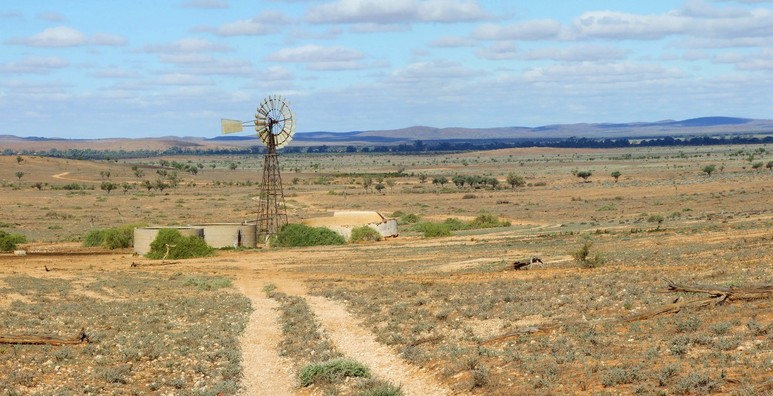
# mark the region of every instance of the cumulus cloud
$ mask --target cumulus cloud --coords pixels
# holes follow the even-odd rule
[[[442,48],[457,48],[470,47],[475,45],[475,43],[472,39],[464,37],[448,36],[443,36],[445,37],[440,37],[434,40],[429,44],[431,47]]]
[[[54,12],[44,12],[37,15],[37,18],[41,20],[52,22],[60,22],[66,20],[66,18],[62,15],[58,13]]]
[[[410,83],[423,80],[442,79],[454,79],[467,78],[476,76],[478,72],[457,62],[442,60],[432,60],[434,61],[418,62],[407,65],[406,67],[394,70],[391,75],[393,81],[398,82]]]
[[[564,29],[562,25],[559,21],[547,19],[541,20],[532,20],[504,26],[493,24],[484,24],[477,28],[473,33],[473,37],[483,40],[544,40],[559,39],[561,34]]]
[[[477,21],[489,18],[488,14],[473,0],[454,1],[450,0],[394,0],[390,1],[374,0],[339,0],[312,7],[307,11],[307,20],[313,23],[357,23],[396,24],[421,21],[426,22],[442,22],[447,23]]]
[[[666,67],[654,64],[639,64],[627,62],[615,63],[582,62],[575,64],[559,64],[542,67],[531,68],[523,73],[524,80],[529,82],[556,83],[608,83],[631,82],[641,83],[648,80],[664,80],[686,77],[680,69]]]
[[[546,47],[529,50],[524,52],[520,58],[527,60],[551,60],[567,62],[600,61],[620,60],[625,58],[630,51],[611,46],[593,45],[579,45],[575,46],[559,48],[551,47]]]
[[[57,69],[61,69],[69,66],[69,62],[58,57],[29,57],[17,62],[11,62],[3,64],[0,64],[0,73],[25,74],[45,74]]]
[[[229,3],[224,0],[190,0],[184,2],[179,5],[183,8],[202,9],[225,9],[229,8]]]
[[[286,15],[279,11],[273,10],[268,10],[250,19],[238,20],[226,23],[216,28],[211,28],[207,27],[201,28],[195,30],[212,32],[220,36],[228,37],[229,36],[254,36],[265,35],[276,32],[282,29],[285,25],[289,23],[289,19]]]
[[[91,45],[96,46],[118,46],[125,45],[128,41],[124,38],[119,36],[102,33],[97,33],[92,35],[88,35],[70,27],[62,26],[47,28],[41,32],[28,37],[20,38],[14,38],[7,41],[9,44],[24,45],[36,47],[64,47],[87,46]]]
[[[218,52],[227,52],[233,50],[229,46],[222,44],[214,43],[208,40],[195,38],[186,38],[167,44],[153,45],[145,46],[142,51],[152,53],[174,54],[185,53]]]
[[[512,42],[497,42],[492,45],[486,48],[480,49],[476,51],[476,55],[481,58],[491,60],[506,60],[515,58],[517,53],[516,45]]]

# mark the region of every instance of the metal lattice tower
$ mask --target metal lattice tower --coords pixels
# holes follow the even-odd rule
[[[259,198],[259,207],[257,215],[257,236],[259,241],[268,242],[269,238],[277,234],[288,221],[281,177],[276,150],[286,145],[292,140],[295,129],[295,123],[293,115],[286,100],[280,96],[272,95],[263,100],[257,110],[254,121],[243,122],[238,120],[221,119],[221,126],[223,134],[241,132],[244,126],[254,126],[259,138],[268,147],[264,156],[263,177]]]
[[[288,222],[282,183],[276,150],[275,140],[272,134],[269,138],[267,152],[264,157],[263,174],[263,179],[259,199],[259,206],[257,220],[257,234],[258,240],[266,241],[272,236],[277,234],[281,229]]]

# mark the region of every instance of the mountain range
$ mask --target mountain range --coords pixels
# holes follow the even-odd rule
[[[667,120],[651,122],[558,124],[535,127],[514,126],[491,128],[462,128],[458,127],[440,128],[419,126],[390,130],[377,130],[342,132],[297,132],[291,145],[304,146],[329,145],[333,146],[348,145],[396,144],[417,141],[500,141],[578,138],[611,139],[625,138],[642,139],[669,136],[674,137],[732,135],[773,135],[773,120],[713,116],[680,120]],[[68,139],[37,137],[20,137],[9,135],[0,135],[0,151],[41,150],[62,149],[125,150],[129,151],[138,149],[161,150],[171,147],[211,149],[215,148],[246,147],[258,144],[257,137],[245,131],[244,135],[217,136],[212,138],[171,136],[151,138]]]

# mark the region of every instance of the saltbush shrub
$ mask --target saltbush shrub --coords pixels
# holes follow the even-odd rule
[[[326,362],[309,364],[301,369],[299,373],[300,382],[302,386],[306,387],[316,383],[335,383],[340,381],[347,377],[358,377],[369,378],[371,374],[369,369],[361,363],[347,359],[335,359]]]
[[[275,247],[296,247],[309,246],[332,245],[341,245],[346,243],[344,237],[329,229],[322,227],[312,227],[302,224],[287,224],[271,242],[271,245]]]
[[[575,261],[583,268],[594,268],[602,266],[605,262],[604,258],[601,254],[597,254],[591,257],[590,250],[593,244],[591,241],[586,241],[581,248],[576,251],[572,252],[571,254]]]
[[[139,227],[144,227],[146,224],[129,224],[101,230],[97,229],[89,231],[84,238],[83,246],[90,247],[100,246],[110,249],[128,248],[133,246],[133,238],[134,228]]]
[[[9,252],[15,250],[18,244],[27,242],[25,235],[14,233],[12,234],[2,230],[0,230],[0,251]]]
[[[350,240],[352,242],[356,242],[377,241],[381,240],[381,235],[378,231],[371,227],[366,225],[352,229]]]
[[[445,224],[441,223],[426,222],[416,223],[415,229],[423,233],[424,238],[442,237],[451,235],[451,231],[449,226]]]
[[[161,229],[158,234],[155,240],[151,243],[150,250],[146,257],[153,259],[162,259],[166,255],[167,249],[166,245],[170,245],[169,254],[165,259],[181,259],[210,256],[214,254],[215,249],[207,245],[202,238],[195,236],[184,237],[177,229]]]

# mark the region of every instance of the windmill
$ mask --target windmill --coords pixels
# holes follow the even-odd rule
[[[274,94],[263,100],[257,110],[254,120],[245,122],[234,120],[221,119],[222,134],[241,132],[245,126],[254,126],[258,136],[267,148],[264,156],[263,175],[263,180],[259,197],[259,207],[257,217],[257,239],[267,241],[271,236],[277,234],[283,225],[287,224],[287,216],[281,178],[277,155],[277,149],[287,145],[292,139],[295,129],[294,117],[285,98]]]

